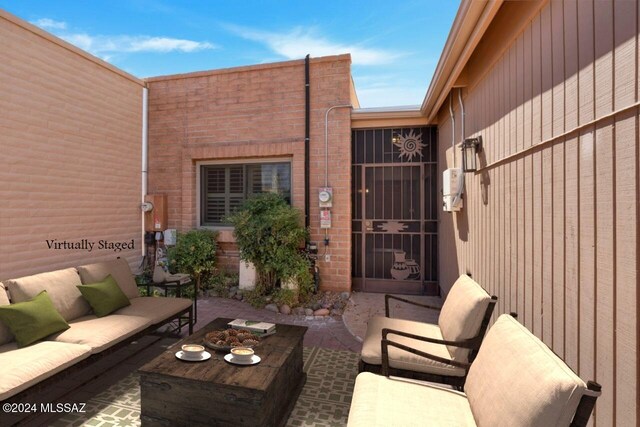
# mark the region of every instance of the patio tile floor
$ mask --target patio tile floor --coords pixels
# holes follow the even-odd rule
[[[218,317],[257,319],[271,322],[305,326],[309,328],[304,339],[304,345],[356,352],[361,352],[361,338],[365,332],[368,319],[375,315],[384,315],[384,294],[362,293],[353,292],[342,319],[335,317],[319,317],[278,314],[264,309],[255,309],[248,304],[237,300],[212,297],[199,299],[198,304],[198,323],[193,327],[196,331]],[[39,395],[37,400],[48,401],[62,394],[59,402],[81,403],[116,383],[160,354],[178,339],[187,335],[187,329],[184,328],[180,337],[170,336],[148,335],[116,352],[107,356],[76,374],[61,381],[55,386]],[[433,322],[437,321],[437,312],[396,302],[392,303],[392,315],[407,319]],[[59,417],[54,414],[42,414],[23,425],[34,426],[47,425]],[[437,297],[410,296],[406,298],[441,306],[441,299]],[[83,381],[88,381],[86,385],[79,386]]]

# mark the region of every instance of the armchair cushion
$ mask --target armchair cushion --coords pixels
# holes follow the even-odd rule
[[[405,379],[389,378],[365,372],[357,375],[348,421],[348,427],[395,426],[420,426],[424,425],[439,426],[476,426],[475,422],[468,402],[463,393],[432,385],[413,383]]]
[[[581,398],[587,389],[586,385],[572,370],[541,341],[509,315],[502,315],[490,329],[484,340],[477,357],[470,369],[465,386],[465,391],[478,426],[569,426]]]
[[[438,322],[443,338],[448,341],[459,341],[475,337],[480,330],[485,313],[491,300],[490,295],[476,282],[468,276],[463,274],[456,281],[447,295],[440,314]],[[469,349],[450,346],[448,348],[452,358],[457,361],[468,363]]]
[[[374,365],[381,365],[381,350],[382,328],[388,328],[436,339],[443,340],[442,335],[437,325],[406,320],[377,316],[370,319],[367,328],[367,332],[363,341],[362,360],[366,363]],[[413,354],[395,347],[389,347],[389,365],[394,368],[445,376],[464,376],[464,369],[445,364]],[[446,345],[424,342],[401,336],[390,334],[388,339],[443,358],[451,359],[451,355]]]

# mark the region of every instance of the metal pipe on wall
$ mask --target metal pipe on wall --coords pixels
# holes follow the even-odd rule
[[[457,167],[456,166],[455,140],[455,116],[453,108],[453,99],[452,101],[453,89],[449,94],[449,107],[450,115],[452,126],[452,136],[453,164],[453,168]]]
[[[305,226],[308,228],[310,224],[310,183],[309,179],[310,171],[310,56],[308,53],[305,58],[305,136],[304,169],[305,201]]]
[[[141,204],[145,203],[145,196],[147,195],[148,187],[148,88],[143,86],[142,97],[142,148],[141,171]],[[146,255],[145,243],[145,213],[141,208],[141,253],[143,257]]]
[[[326,110],[325,117],[325,175],[324,186],[328,188],[328,120],[329,114],[333,109],[340,108],[353,108],[352,104],[345,104],[341,105],[335,105]],[[328,246],[328,232],[325,228],[324,238],[325,242],[325,247]]]
[[[461,112],[461,142],[464,142],[465,136],[465,110],[462,95],[462,90],[460,87],[458,90],[458,96]],[[457,205],[460,200],[462,199],[462,195],[464,190],[464,186],[465,176],[464,171],[461,172],[459,182],[458,189],[457,193],[453,201],[453,205]],[[455,147],[454,150],[455,153]]]

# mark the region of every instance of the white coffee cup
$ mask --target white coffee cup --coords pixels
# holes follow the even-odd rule
[[[254,354],[254,350],[250,348],[246,347],[235,347],[231,349],[231,355],[232,353],[234,359],[241,362],[246,362],[251,360]]]
[[[200,359],[205,349],[204,346],[196,344],[185,344],[181,347],[184,357],[190,359]]]

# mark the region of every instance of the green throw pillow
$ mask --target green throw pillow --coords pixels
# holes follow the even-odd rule
[[[109,274],[103,281],[91,284],[77,286],[83,296],[89,303],[97,317],[103,317],[123,307],[130,305],[130,301],[120,288],[114,278]]]
[[[28,301],[5,305],[0,307],[0,320],[6,324],[13,335],[19,347],[24,347],[49,335],[68,329],[70,326],[55,308],[45,289],[36,296]]]

